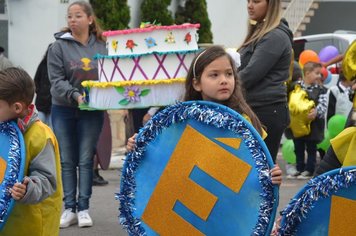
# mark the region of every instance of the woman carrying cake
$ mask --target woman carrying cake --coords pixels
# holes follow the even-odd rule
[[[78,106],[85,105],[86,101],[83,95],[84,90],[81,84],[82,80],[98,80],[98,75],[97,62],[92,59],[97,53],[106,54],[105,42],[101,34],[102,31],[96,21],[91,5],[84,1],[78,1],[69,5],[67,13],[67,19],[68,27],[64,28],[61,32],[55,34],[56,40],[48,51],[48,67],[49,77],[51,84],[52,106],[52,122],[54,131],[59,143],[60,148],[65,209],[61,217],[60,224],[61,229],[67,227],[78,222],[78,227],[89,227],[94,224],[88,212],[89,206],[89,202],[92,192],[93,168],[93,158],[96,146],[103,124],[103,111],[92,111],[80,110]],[[79,180],[77,177],[77,170],[79,175]],[[77,195],[77,187],[79,192]]]

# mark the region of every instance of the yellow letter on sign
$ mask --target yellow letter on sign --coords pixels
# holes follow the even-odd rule
[[[191,127],[187,126],[173,153],[152,194],[142,216],[142,220],[150,227],[160,235],[204,235],[200,231],[173,211],[174,204],[178,200],[198,216],[202,219],[206,221],[218,198],[194,182],[189,177],[195,165],[234,192],[239,192],[251,169],[251,166],[224,149]]]

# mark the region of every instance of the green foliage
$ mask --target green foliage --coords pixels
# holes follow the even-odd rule
[[[91,4],[100,24],[104,30],[110,30],[127,29],[130,19],[130,10],[127,4],[127,0],[90,0]]]
[[[174,22],[172,15],[172,14],[167,8],[170,4],[171,0],[145,0],[142,2],[141,9],[141,22],[159,23],[162,25],[172,25]]]
[[[208,16],[206,0],[187,0],[184,7],[180,6],[178,8],[175,17],[175,23],[177,24],[190,23],[200,23],[200,28],[198,32],[199,34],[199,42],[197,43],[212,43],[213,41],[213,36],[211,30],[211,23]]]

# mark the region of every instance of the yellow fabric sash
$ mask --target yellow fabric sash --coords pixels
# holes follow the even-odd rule
[[[338,159],[342,165],[343,166],[351,166],[356,165],[356,127],[350,127],[345,129],[338,135],[333,139],[330,142]]]
[[[343,166],[351,166],[356,165],[356,127],[352,126],[345,129],[338,135],[333,139],[330,142],[338,159],[342,165]],[[353,115],[352,113],[351,118],[355,123],[356,117],[356,95],[353,100]]]

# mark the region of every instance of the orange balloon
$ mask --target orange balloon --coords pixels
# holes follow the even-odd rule
[[[299,64],[303,67],[305,63],[310,62],[318,62],[319,64],[320,60],[318,54],[312,50],[305,50],[300,54],[299,59]]]

